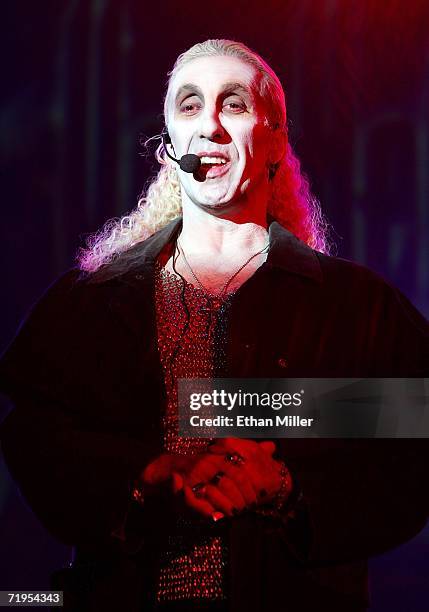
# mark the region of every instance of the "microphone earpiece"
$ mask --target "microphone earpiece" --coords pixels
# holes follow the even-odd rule
[[[167,130],[163,130],[161,133],[164,149],[168,157],[179,164],[180,167],[183,171],[191,174],[195,172],[199,169],[201,165],[201,161],[200,157],[194,154],[187,154],[181,157],[180,160],[175,158],[169,153],[166,145],[171,143],[171,139],[169,134]]]

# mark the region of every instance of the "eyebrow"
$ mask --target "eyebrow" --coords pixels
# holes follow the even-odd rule
[[[238,92],[248,96],[249,98],[253,99],[252,93],[248,86],[242,83],[238,82],[226,82],[222,87],[220,93],[223,94],[227,94],[235,92]],[[198,95],[202,98],[204,98],[202,90],[196,85],[191,83],[186,83],[179,88],[175,98],[176,104],[179,99],[184,93],[194,93]]]

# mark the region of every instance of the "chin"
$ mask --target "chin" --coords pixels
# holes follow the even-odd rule
[[[203,193],[195,194],[193,201],[199,205],[212,207],[221,206],[228,204],[232,200],[228,193],[223,192],[221,193],[215,193],[211,194],[207,193]]]
[[[201,190],[200,193],[196,194],[196,201],[200,203],[204,206],[216,207],[220,207],[227,206],[233,204],[240,192],[237,187],[232,188],[229,185],[229,188],[220,190],[213,189],[210,193],[210,191]]]

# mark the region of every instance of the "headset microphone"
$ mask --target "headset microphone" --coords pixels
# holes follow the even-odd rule
[[[201,165],[201,161],[200,157],[194,154],[186,154],[181,157],[180,160],[175,158],[169,153],[166,145],[171,143],[171,139],[167,131],[161,134],[165,152],[172,160],[178,163],[181,169],[185,172],[190,173],[194,173],[199,169]]]

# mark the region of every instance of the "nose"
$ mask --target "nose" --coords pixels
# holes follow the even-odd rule
[[[218,109],[214,107],[207,105],[201,115],[201,122],[199,128],[200,134],[200,138],[205,138],[210,140],[221,139],[225,134],[225,130],[220,120]]]

